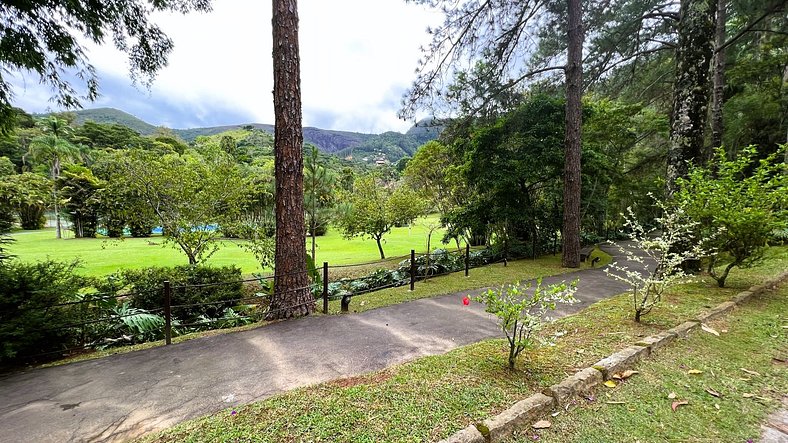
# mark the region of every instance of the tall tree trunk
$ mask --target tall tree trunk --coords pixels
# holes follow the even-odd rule
[[[582,8],[580,0],[568,0],[568,11],[569,15],[568,26],[568,53],[565,71],[566,79],[566,124],[565,147],[564,183],[563,242],[562,263],[564,267],[579,268],[580,236],[581,153],[582,97],[582,47],[583,43]]]
[[[678,38],[677,57],[670,139],[667,162],[666,193],[669,198],[676,190],[676,180],[688,174],[688,164],[701,161],[709,99],[709,70],[713,54],[713,49],[717,0],[681,0]]]
[[[724,97],[725,75],[726,51],[724,47],[726,36],[727,6],[727,0],[718,0],[716,23],[714,69],[711,126],[711,147],[716,148],[722,146],[723,128],[723,111]],[[712,155],[712,151],[705,155],[704,161],[710,159]]]
[[[302,316],[314,312],[315,304],[308,287],[309,282],[306,267],[306,251],[304,239],[303,164],[303,143],[297,5],[297,0],[273,0],[273,49],[275,132],[275,187],[276,233],[275,262],[275,291],[271,301],[268,319],[278,319]]]

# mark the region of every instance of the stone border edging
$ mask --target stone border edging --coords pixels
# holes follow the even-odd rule
[[[704,313],[671,329],[645,338],[622,350],[617,352],[547,388],[542,391],[516,403],[504,411],[477,424],[472,424],[437,443],[484,443],[500,441],[512,435],[515,430],[523,428],[545,416],[554,409],[567,406],[576,395],[588,392],[611,378],[616,373],[622,372],[678,338],[686,338],[689,333],[700,327],[702,323],[718,318],[730,312],[733,308],[767,289],[773,289],[781,282],[788,279],[788,270],[775,278],[737,294],[732,300],[724,302]]]

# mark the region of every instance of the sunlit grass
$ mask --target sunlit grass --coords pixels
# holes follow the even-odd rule
[[[120,240],[101,238],[77,239],[67,230],[63,239],[57,240],[53,228],[36,231],[17,231],[10,235],[15,241],[8,249],[20,260],[28,262],[48,259],[69,261],[77,259],[81,262],[80,273],[91,276],[107,275],[122,269],[137,269],[152,266],[188,265],[188,261],[185,255],[170,244],[165,244],[165,239],[160,236],[145,238],[127,238]],[[374,261],[380,258],[375,241],[364,238],[345,239],[337,229],[331,227],[326,235],[317,238],[316,264],[326,261],[331,265],[338,265]],[[394,228],[385,236],[384,251],[387,256],[402,256],[410,253],[411,248],[421,253],[426,249],[427,225],[435,221],[435,216],[416,220],[411,227]],[[218,266],[237,265],[244,275],[262,271],[252,255],[240,247],[241,240],[221,240],[219,250],[205,262],[209,265]],[[439,240],[443,234],[441,230],[433,233],[431,248],[441,247]],[[311,247],[308,238],[307,245]]]

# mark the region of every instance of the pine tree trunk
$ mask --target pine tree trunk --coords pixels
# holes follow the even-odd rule
[[[709,99],[709,70],[713,54],[717,0],[681,0],[676,70],[674,88],[673,107],[669,148],[667,162],[666,193],[669,198],[676,190],[676,180],[687,175],[689,163],[701,161]]]
[[[580,232],[581,157],[582,93],[582,46],[583,42],[582,9],[580,0],[568,0],[569,21],[568,38],[568,53],[566,69],[566,124],[565,147],[564,184],[563,242],[562,263],[564,267],[579,268]]]
[[[316,305],[309,289],[306,265],[306,250],[304,241],[303,162],[303,143],[298,34],[297,0],[273,0],[273,47],[275,134],[275,202],[276,216],[275,289],[267,319],[278,319],[302,316],[314,312]]]
[[[727,0],[718,0],[716,29],[715,38],[715,50],[713,84],[711,127],[712,132],[711,137],[711,147],[716,148],[722,146],[723,128],[723,114],[725,75],[726,51],[721,47],[725,44],[727,13]],[[705,155],[705,160],[711,159],[712,153],[710,152]]]

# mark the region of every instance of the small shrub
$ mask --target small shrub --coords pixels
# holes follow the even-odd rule
[[[470,251],[469,258],[469,267],[476,267],[485,265],[491,263],[494,259],[493,253],[488,249],[484,249],[476,251]]]
[[[165,318],[160,315],[152,314],[142,309],[131,307],[128,301],[121,302],[116,299],[111,299],[115,302],[112,307],[104,310],[105,316],[111,318],[113,321],[98,323],[104,327],[96,331],[97,341],[91,345],[98,349],[103,349],[113,346],[134,344],[161,339],[164,335]]]
[[[64,350],[77,345],[83,340],[83,333],[75,328],[63,327],[81,320],[83,314],[77,305],[46,308],[50,306],[80,299],[83,288],[91,286],[92,280],[73,273],[78,266],[77,262],[68,263],[52,261],[46,261],[35,263],[24,263],[12,261],[0,267],[0,361],[13,359],[18,356],[28,356]]]
[[[769,239],[769,244],[774,245],[783,245],[788,244],[788,228],[784,228],[782,229],[775,229],[771,231]]]
[[[629,228],[633,247],[628,248],[618,245],[619,250],[624,253],[628,261],[639,264],[639,269],[632,269],[614,262],[605,269],[606,274],[615,279],[627,284],[631,287],[636,322],[640,322],[642,316],[648,313],[661,301],[661,297],[665,290],[674,285],[690,281],[691,277],[683,268],[684,263],[702,258],[709,253],[702,246],[708,243],[708,239],[698,239],[694,233],[698,223],[690,220],[682,207],[668,209],[662,202],[656,201],[657,206],[666,214],[655,219],[658,227],[649,232],[638,222],[632,209],[628,208],[629,215],[625,217],[625,226]],[[646,257],[639,256],[639,252],[644,252]],[[659,235],[653,235],[658,229]]]
[[[436,249],[428,255],[420,255],[415,257],[416,277],[425,277],[458,271],[464,268],[464,257],[460,255],[452,253],[444,249]],[[410,258],[399,262],[397,271],[406,278],[410,278],[411,268]]]
[[[728,160],[724,149],[720,148],[716,151],[714,166],[708,169],[691,167],[687,178],[679,181],[681,187],[676,196],[677,203],[683,206],[696,224],[697,235],[715,235],[711,244],[715,250],[710,256],[707,268],[709,275],[717,281],[719,287],[723,287],[730,272],[734,267],[742,268],[752,266],[763,258],[768,240],[774,231],[788,228],[788,176],[782,158],[788,150],[787,144],[765,159],[758,159],[758,150],[754,147],[743,148],[736,159]]]
[[[543,326],[547,312],[555,310],[557,303],[572,303],[577,300],[572,296],[576,290],[577,280],[568,285],[563,282],[559,284],[542,287],[542,280],[538,279],[532,294],[528,294],[531,284],[522,285],[518,282],[512,285],[505,285],[497,289],[489,289],[473,299],[486,306],[486,312],[493,314],[498,318],[499,324],[509,343],[509,353],[508,360],[509,368],[513,370],[518,356],[526,349],[533,347],[540,338],[536,334]]]
[[[131,307],[152,311],[163,307],[163,291],[164,281],[169,280],[172,287],[171,300],[173,307],[172,314],[184,323],[191,323],[201,316],[212,318],[220,316],[223,311],[238,304],[237,300],[243,298],[243,286],[241,282],[241,269],[235,266],[223,267],[195,266],[180,266],[176,267],[154,267],[137,270],[126,270],[114,276],[131,295]],[[199,306],[181,307],[176,306],[215,302]]]

